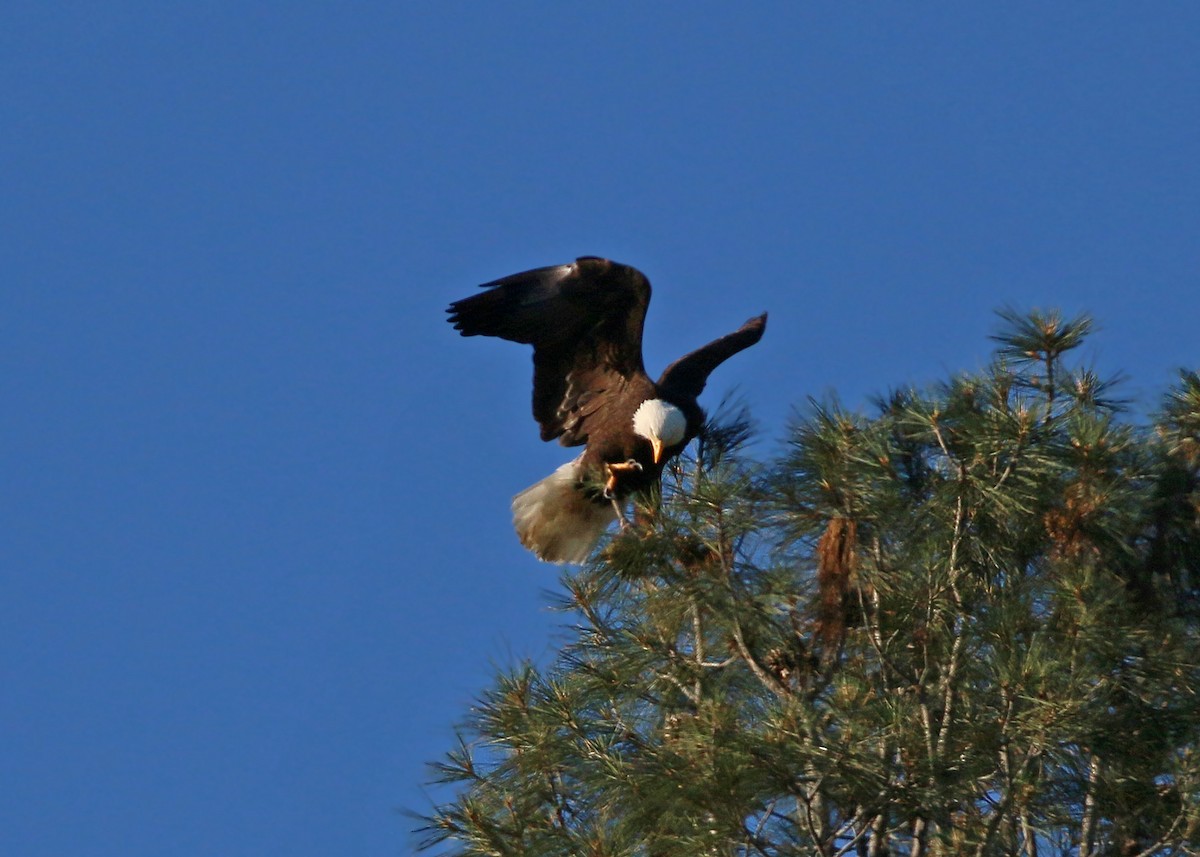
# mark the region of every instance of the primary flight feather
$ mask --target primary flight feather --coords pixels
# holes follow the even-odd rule
[[[642,330],[651,292],[649,280],[635,268],[598,257],[581,257],[572,263],[526,271],[484,284],[487,291],[451,304],[449,321],[465,336],[486,335],[534,346],[533,415],[546,442],[557,437],[564,446],[586,445],[582,455],[513,498],[514,525],[522,543],[545,562],[583,562],[606,527],[621,515],[622,502],[631,494],[658,483],[666,461],[679,453],[701,428],[705,416],[697,401],[710,373],[727,358],[759,341],[765,328],[766,314],[748,320],[742,327],[673,362],[655,383],[645,372],[642,357]]]

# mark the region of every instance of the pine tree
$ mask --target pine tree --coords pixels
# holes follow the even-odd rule
[[[741,411],[711,421],[691,456],[669,469],[661,495],[639,505],[636,525],[613,537],[584,568],[563,576],[560,608],[574,622],[571,641],[547,669],[524,665],[500,675],[471,712],[457,747],[435,769],[455,795],[425,819],[425,847],[456,855],[645,855],[873,855],[1157,855],[1200,854],[1200,375],[1184,372],[1150,427],[1130,424],[1110,383],[1070,360],[1091,329],[1088,319],[1005,312],[992,365],[925,390],[903,389],[881,397],[866,414],[815,401],[790,429],[786,450],[774,462],[756,463],[744,453],[749,421]]]

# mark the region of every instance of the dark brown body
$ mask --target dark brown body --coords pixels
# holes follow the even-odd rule
[[[622,393],[614,397],[604,419],[596,421],[586,440],[587,445],[580,462],[581,476],[589,484],[602,484],[607,473],[605,465],[619,464],[633,460],[641,464],[641,470],[625,470],[617,479],[616,495],[621,500],[633,493],[646,490],[658,484],[665,464],[684,449],[689,442],[697,436],[704,423],[705,414],[695,400],[677,399],[644,376],[636,382],[631,382]],[[629,429],[638,408],[649,399],[660,399],[676,406],[683,412],[687,420],[686,434],[681,442],[665,448],[660,460],[655,463],[651,442]],[[596,496],[597,503],[604,500]]]

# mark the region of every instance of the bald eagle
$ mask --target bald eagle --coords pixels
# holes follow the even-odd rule
[[[642,355],[642,331],[651,291],[647,278],[635,268],[589,255],[569,264],[533,269],[484,284],[487,291],[450,304],[449,320],[463,336],[486,335],[533,346],[533,413],[545,442],[557,438],[563,446],[587,445],[581,455],[513,498],[514,525],[522,544],[547,562],[582,562],[611,521],[623,518],[622,504],[632,494],[658,484],[665,463],[699,433],[705,416],[697,401],[710,373],[727,358],[759,341],[765,329],[767,314],[750,319],[737,330],[673,362],[655,383],[645,372]]]

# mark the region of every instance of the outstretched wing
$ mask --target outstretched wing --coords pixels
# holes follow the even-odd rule
[[[587,420],[631,382],[645,379],[641,348],[643,323],[651,292],[648,280],[637,269],[596,257],[581,257],[574,263],[523,272],[484,284],[487,291],[451,304],[449,321],[465,336],[487,335],[534,346],[533,416],[539,424],[543,441],[559,437],[564,445],[578,445],[587,441]]]
[[[677,396],[698,397],[705,387],[709,374],[719,365],[733,355],[751,346],[760,340],[765,330],[767,314],[746,321],[738,330],[717,339],[677,360],[668,366],[658,381],[659,387]]]

